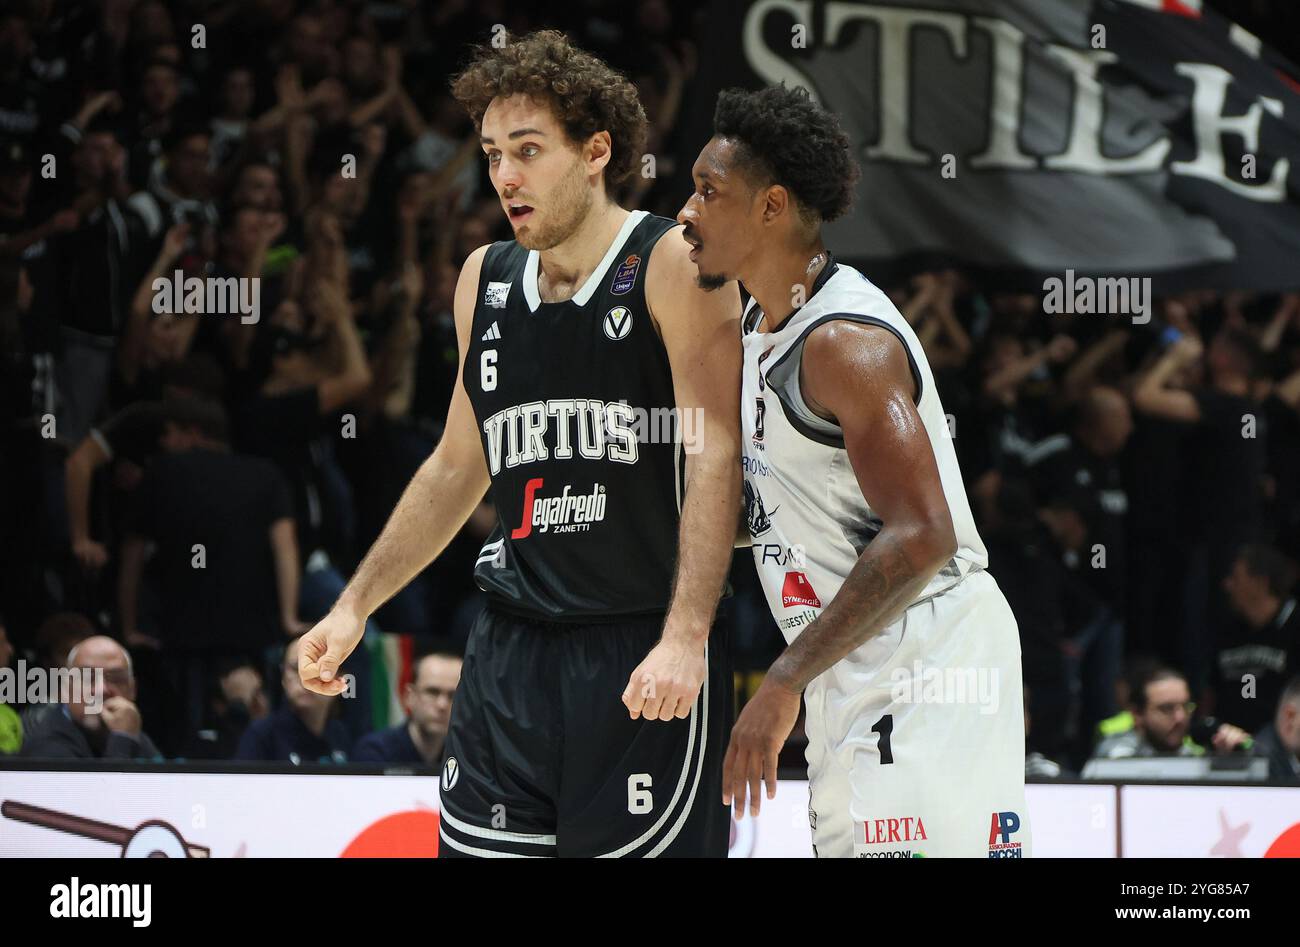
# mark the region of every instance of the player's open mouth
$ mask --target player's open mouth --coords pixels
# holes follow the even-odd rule
[[[532,216],[534,209],[531,205],[512,203],[508,205],[508,216],[513,224],[517,224],[522,223]]]

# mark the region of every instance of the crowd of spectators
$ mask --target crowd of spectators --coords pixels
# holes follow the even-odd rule
[[[300,719],[321,742],[299,758],[339,757],[375,728],[370,649],[360,647],[348,663],[356,691],[318,728],[314,700],[279,673],[284,645],[324,615],[440,433],[458,365],[451,301],[459,268],[472,249],[510,233],[482,169],[477,135],[447,86],[471,45],[538,26],[537,14],[496,3],[233,2],[201,3],[106,0],[91,4],[34,1],[5,5],[0,21],[0,527],[6,539],[0,571],[0,603],[18,655],[32,655],[51,625],[107,633],[127,648],[143,715],[167,758],[254,753],[234,736],[240,718],[271,701],[268,729],[252,724],[262,756]],[[648,147],[665,152],[695,59],[685,6],[649,0],[628,9],[605,3],[549,18],[634,76],[653,126]],[[456,649],[482,603],[470,571],[494,517],[484,505],[444,555],[374,616],[367,635],[413,635],[419,649]],[[185,281],[259,277],[256,300],[232,296],[224,314],[186,312]],[[638,177],[619,199],[672,213],[652,177]],[[430,746],[429,736],[390,734],[369,748]]]
[[[620,201],[673,217],[684,196],[667,188],[680,109],[697,65],[688,3],[582,3],[541,14],[505,2],[196,2],[32,0],[0,11],[0,644],[0,655],[54,667],[112,654],[118,711],[79,731],[75,712],[40,722],[40,741],[130,756],[288,760],[436,758],[458,670],[451,655],[482,603],[470,571],[494,516],[482,506],[447,552],[373,617],[367,635],[408,634],[437,657],[420,663],[404,697],[409,721],[374,734],[367,648],[349,661],[361,698],[325,703],[296,684],[292,640],[325,613],[439,435],[458,364],[451,303],[459,266],[474,248],[510,233],[478,158],[478,139],[446,88],[469,45],[492,40],[494,27],[557,26],[634,78],[649,118],[658,175],[636,176]],[[1190,695],[1157,701],[1253,734],[1279,728],[1300,663],[1294,563],[1300,558],[1300,296],[1196,291],[1161,299],[1149,325],[1099,316],[1044,314],[1041,296],[995,292],[961,271],[924,272],[890,292],[926,346],[995,575],[1020,622],[1030,720],[1029,744],[1038,759],[1080,769],[1105,724],[1145,725],[1148,691],[1180,676]],[[741,692],[782,646],[742,552],[722,614],[740,645]],[[260,277],[259,318],[180,312],[154,285],[175,278]],[[1125,685],[1135,667],[1164,673]]]
[[[1295,611],[1296,563],[1300,556],[1300,294],[1260,295],[1196,291],[1163,299],[1147,324],[1125,316],[1044,314],[1041,296],[982,292],[954,271],[922,275],[894,297],[927,348],[992,571],[1018,618],[1031,719],[1030,749],[1077,767],[1090,756],[1100,725],[1141,705],[1149,662],[1180,673],[1196,700],[1195,713],[1255,732],[1272,723],[1283,689],[1300,670],[1300,617]]]

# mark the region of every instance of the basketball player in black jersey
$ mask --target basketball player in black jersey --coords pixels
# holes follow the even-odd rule
[[[709,632],[729,564],[739,501],[739,294],[734,284],[715,294],[698,289],[688,247],[673,221],[619,208],[610,190],[640,167],[646,120],[631,83],[554,32],[540,32],[498,48],[484,48],[452,86],[478,126],[490,176],[516,239],[475,250],[462,269],[454,303],[462,366],[441,443],[412,480],[382,533],[332,610],[305,638],[299,670],[307,686],[327,695],[342,692],[337,667],[361,639],[364,619],[429,563],[457,532],[486,492],[499,520],[477,563],[475,578],[490,600],[469,638],[441,776],[442,856],[586,856],[725,855],[731,821],[721,798],[721,752],[732,700],[726,642]]]

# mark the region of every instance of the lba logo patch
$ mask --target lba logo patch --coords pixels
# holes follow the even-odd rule
[[[1022,842],[1011,841],[1011,836],[1020,830],[1021,822],[1018,814],[1013,812],[992,812],[989,840],[989,858],[1022,858]]]
[[[442,790],[449,791],[455,787],[459,777],[459,764],[454,756],[447,759],[444,766],[442,776]]]
[[[782,600],[784,607],[801,606],[820,608],[822,604],[805,573],[792,571],[786,573],[783,585]]]
[[[631,291],[634,285],[641,262],[641,258],[635,253],[627,257],[619,267],[616,272],[612,283],[610,292],[614,295],[624,295]]]
[[[612,309],[605,316],[603,322],[603,329],[606,336],[612,340],[620,340],[625,338],[630,331],[632,324],[632,313],[625,307],[620,306]]]

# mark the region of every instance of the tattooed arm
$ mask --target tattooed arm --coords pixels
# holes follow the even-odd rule
[[[761,783],[767,782],[769,799],[775,794],[777,754],[797,719],[800,694],[811,680],[899,618],[956,550],[956,538],[934,455],[914,402],[918,394],[903,346],[889,330],[838,320],[813,331],[804,347],[800,387],[811,410],[842,427],[847,454],[861,489],[883,521],[881,530],[865,549],[835,598],[778,658],[735,724],[724,767],[724,803],[736,802],[737,815],[743,814],[747,788],[751,813],[758,814]]]
[[[770,669],[777,682],[799,692],[816,676],[893,622],[912,602],[957,549],[955,535],[931,445],[914,404],[915,386],[902,344],[886,329],[834,321],[813,332],[806,344],[800,383],[810,409],[842,426],[848,456],[862,492],[885,525],[862,554],[837,596]]]

